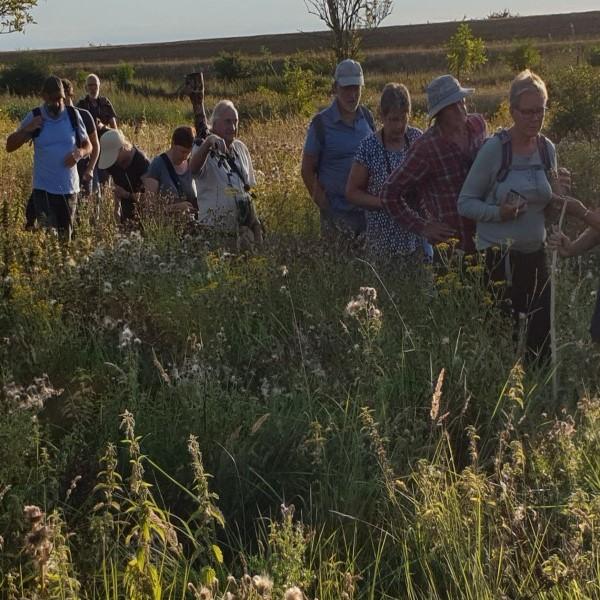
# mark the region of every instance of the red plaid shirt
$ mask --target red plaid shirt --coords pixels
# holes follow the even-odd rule
[[[443,137],[438,127],[432,126],[413,144],[403,164],[390,175],[381,192],[382,203],[389,213],[403,228],[422,235],[426,223],[434,221],[444,223],[455,230],[460,241],[459,247],[466,251],[474,251],[475,222],[460,216],[457,210],[457,200],[463,184],[477,153],[487,136],[487,127],[484,118],[478,114],[470,114],[467,118],[467,125],[469,133],[469,149],[466,153],[453,143]]]

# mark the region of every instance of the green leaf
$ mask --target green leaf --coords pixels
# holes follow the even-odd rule
[[[223,560],[224,560],[222,551],[218,545],[213,544],[211,547],[214,556],[218,564],[223,564]]]

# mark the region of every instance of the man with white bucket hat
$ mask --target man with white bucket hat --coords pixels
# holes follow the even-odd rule
[[[364,83],[364,79],[361,65],[356,61],[347,58],[338,64],[335,71],[333,88],[334,98],[329,106],[314,117],[308,130],[303,152],[301,172],[303,180],[312,199],[320,210],[322,235],[340,231],[355,236],[364,231],[366,224],[363,210],[348,202],[345,196],[346,183],[358,144],[375,130],[372,113],[360,103],[361,94]]]
[[[382,190],[382,202],[392,217],[403,227],[427,238],[431,243],[436,244],[454,238],[458,239],[458,247],[465,252],[474,252],[474,241],[475,223],[460,216],[457,209],[457,200],[464,181],[479,149],[486,139],[487,127],[484,118],[478,114],[468,114],[464,100],[475,91],[470,88],[463,88],[452,75],[443,75],[433,80],[426,89],[429,119],[434,122],[423,136],[416,141],[403,164],[393,173]]]

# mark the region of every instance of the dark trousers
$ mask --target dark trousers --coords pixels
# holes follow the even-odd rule
[[[77,204],[77,194],[72,194],[62,195],[49,193],[43,190],[34,189],[29,200],[33,205],[35,219],[41,227],[56,229],[60,237],[66,241],[70,241],[72,234],[74,218]]]
[[[544,249],[531,253],[524,253],[512,250],[502,250],[498,248],[491,248],[486,251],[485,257],[486,261],[487,281],[501,308],[510,314],[514,321],[513,338],[517,344],[524,329],[526,349],[525,358],[528,363],[537,358],[545,363],[550,357],[550,304],[551,294],[549,273]],[[504,286],[496,286],[500,282],[505,282]]]

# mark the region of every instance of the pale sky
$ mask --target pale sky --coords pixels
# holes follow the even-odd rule
[[[304,31],[323,29],[321,22],[308,13],[303,0],[40,0],[33,13],[37,23],[28,27],[25,33],[0,35],[0,50],[15,50],[83,46],[91,44],[116,44],[208,38]],[[596,10],[600,8],[597,0],[546,0],[542,3],[530,0],[456,0],[452,2],[437,0],[421,0],[415,3],[395,0],[393,12],[383,25],[412,24],[485,17],[491,12],[507,9],[512,13],[522,15]]]

